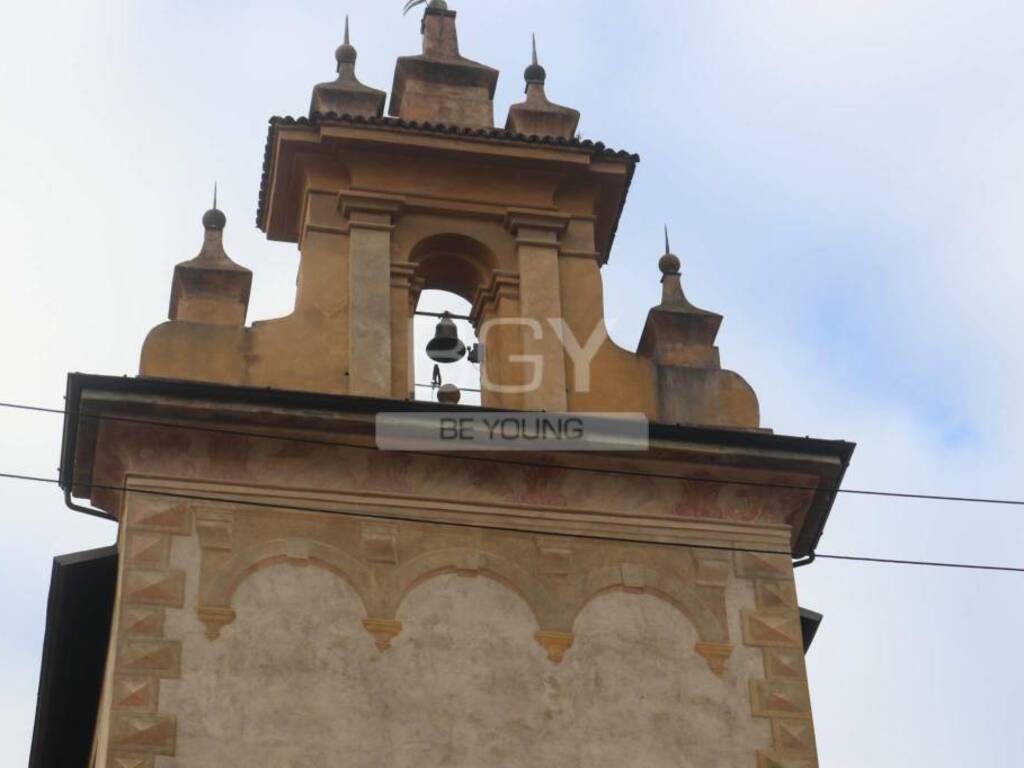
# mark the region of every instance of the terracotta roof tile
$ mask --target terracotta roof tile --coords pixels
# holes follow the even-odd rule
[[[603,143],[584,139],[519,134],[498,128],[472,128],[406,120],[390,117],[373,117],[315,113],[310,117],[271,117],[269,124],[256,220],[257,227],[262,229],[267,202],[270,169],[275,131],[278,127],[301,126],[315,127],[321,124],[336,124],[367,125],[412,132],[452,135],[490,141],[513,142],[584,149],[604,157],[621,159],[632,164],[639,162],[639,156],[628,152],[611,149]]]

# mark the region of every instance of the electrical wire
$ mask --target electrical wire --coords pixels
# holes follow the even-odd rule
[[[103,490],[210,503],[226,503],[259,508],[311,513],[321,513],[351,518],[390,522],[400,522],[522,534],[537,534],[537,530],[490,525],[479,525],[454,521],[434,520],[397,515],[385,515],[366,512],[343,512],[330,508],[295,506],[220,495],[207,496],[149,489],[129,488],[91,483],[78,486],[92,490]],[[545,536],[595,541],[625,543],[736,553],[792,556],[789,550],[760,549],[679,542],[662,542],[629,538],[616,535],[602,536],[575,533],[542,531]],[[922,567],[1014,573],[1024,573],[1024,567],[1018,567],[845,555],[817,554],[814,559]],[[0,479],[59,485],[59,479],[21,474],[0,472]]]
[[[497,458],[464,455],[460,453],[457,457],[463,461],[545,469],[558,468],[600,474],[774,489],[807,491],[858,496],[894,498],[898,499],[1010,506],[1024,506],[1024,500],[1016,499],[962,496],[847,488],[832,486],[813,486],[782,483],[702,477],[609,468],[596,468],[555,465],[546,463],[505,460]],[[103,415],[85,412],[6,402],[0,402],[0,408],[78,417],[86,419],[172,428],[241,437],[249,437],[334,447],[340,447],[371,451],[378,451],[376,447],[363,444],[221,428],[190,424],[181,424],[130,417]],[[435,458],[453,455],[426,451],[409,451],[402,453]]]

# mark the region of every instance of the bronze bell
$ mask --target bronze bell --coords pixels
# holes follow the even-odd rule
[[[466,353],[465,345],[459,340],[457,328],[449,313],[445,312],[436,327],[435,336],[427,345],[426,349],[428,357],[438,363],[453,363],[462,359]]]

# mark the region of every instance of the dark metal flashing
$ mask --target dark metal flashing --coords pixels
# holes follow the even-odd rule
[[[269,180],[275,136],[278,128],[295,126],[314,127],[324,124],[342,124],[375,127],[395,131],[455,136],[466,139],[506,143],[510,142],[585,150],[596,156],[624,161],[630,164],[627,191],[636,165],[640,159],[636,154],[609,148],[604,143],[583,139],[519,134],[497,128],[474,128],[405,120],[391,117],[375,117],[314,113],[309,117],[270,117],[260,186],[256,222],[258,228],[264,231],[269,191]]]
[[[799,611],[802,634],[804,654],[806,654],[809,650],[824,618],[822,614],[805,608],[800,608]]]
[[[33,740],[28,766],[32,768],[64,768],[88,765],[99,706],[109,640],[116,585],[118,556],[116,546],[61,556],[54,558],[48,603]]]

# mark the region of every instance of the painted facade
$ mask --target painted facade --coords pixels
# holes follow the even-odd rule
[[[493,127],[494,70],[460,56],[453,11],[432,0],[423,15],[423,54],[399,59],[387,118],[385,93],[358,82],[350,36],[337,51],[338,79],[314,88],[310,116],[271,123],[258,224],[270,238],[297,243],[300,265],[295,311],[286,318],[245,324],[251,275],[224,252],[225,215],[208,211],[202,252],[174,271],[169,321],[148,334],[137,379],[72,376],[62,478],[66,489],[119,519],[117,596],[92,758],[97,768],[451,767],[812,768],[817,762],[792,559],[813,552],[850,454],[849,444],[778,436],[760,427],[756,395],[740,376],[722,369],[715,340],[722,317],[692,306],[682,292],[680,260],[666,252],[660,262],[664,301],[652,310],[636,353],[602,340],[583,388],[575,359],[552,333],[536,337],[518,325],[500,325],[484,342],[491,381],[526,384],[518,355],[542,361],[539,384],[516,393],[484,388],[483,406],[555,412],[639,412],[656,422],[647,452],[483,455],[381,452],[374,445],[375,413],[438,408],[412,402],[412,319],[421,290],[440,288],[467,298],[478,330],[494,319],[561,320],[582,342],[604,327],[601,267],[607,262],[637,158],[575,137],[579,112],[550,103],[537,57],[526,71],[527,99],[512,108],[503,131]]]

